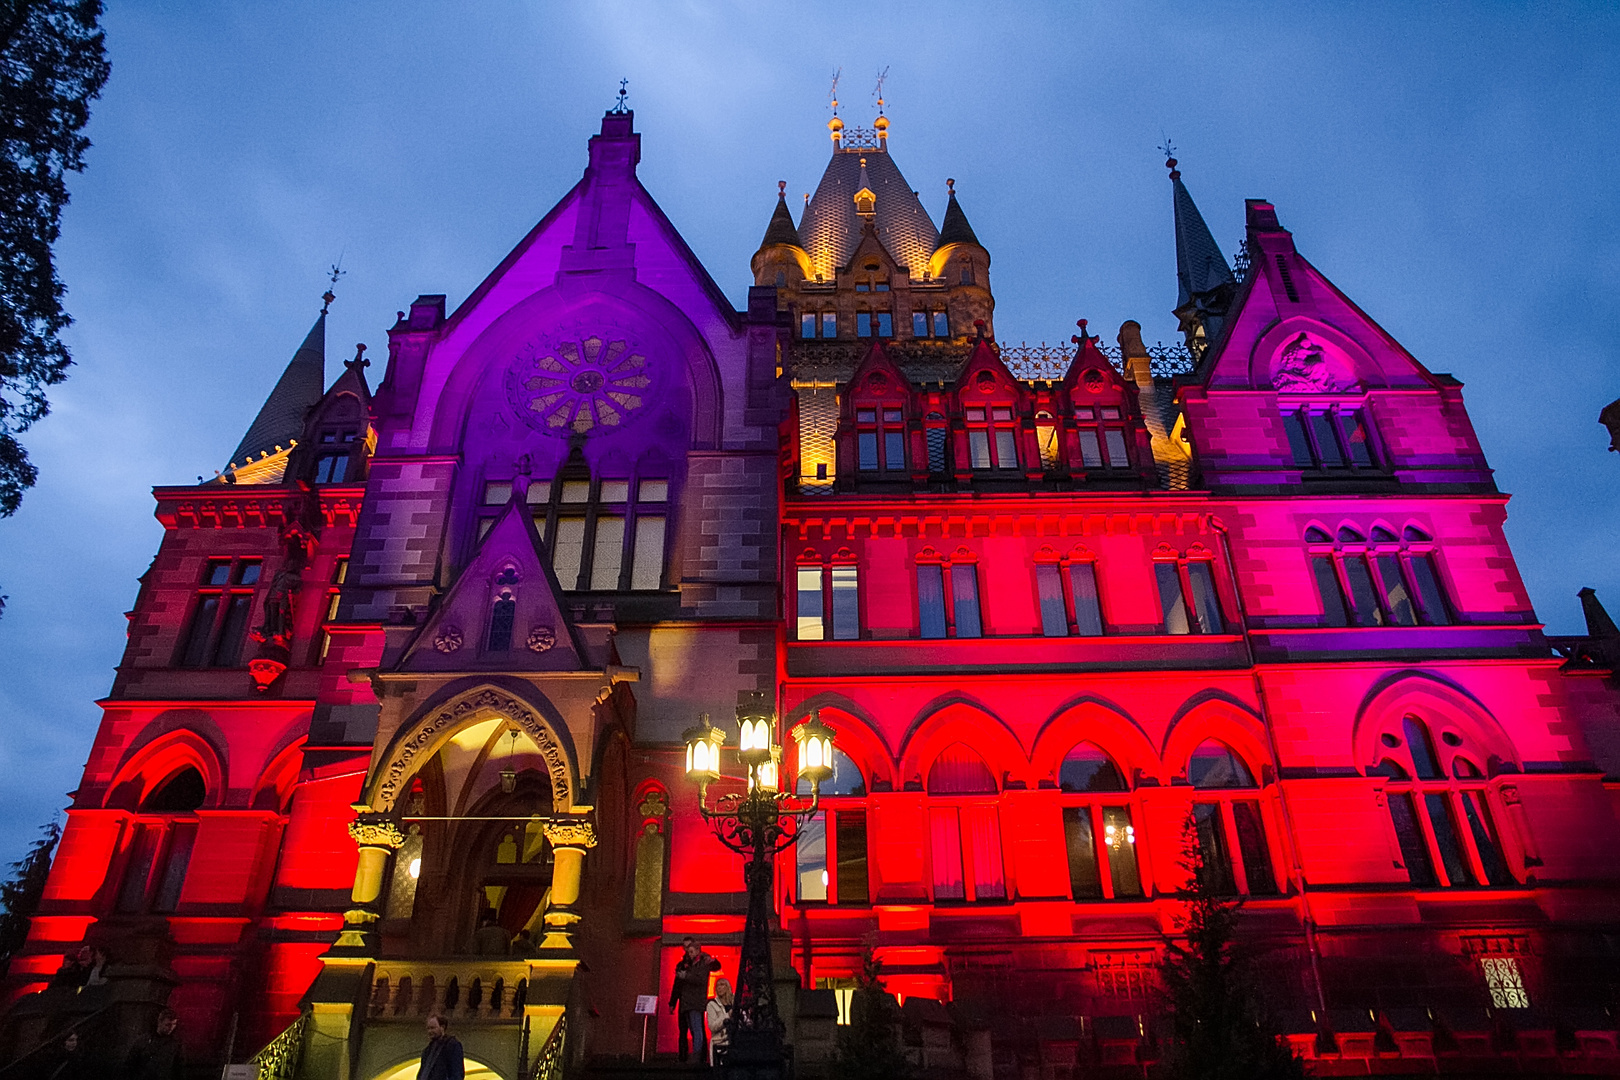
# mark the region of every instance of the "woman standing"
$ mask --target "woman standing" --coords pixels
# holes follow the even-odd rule
[[[731,985],[728,980],[721,978],[716,981],[716,996],[707,1002],[705,1013],[710,1036],[709,1045],[709,1066],[713,1066],[715,1062],[715,1050],[723,1050],[728,1046],[728,1035],[727,1026],[734,1001],[734,997]]]

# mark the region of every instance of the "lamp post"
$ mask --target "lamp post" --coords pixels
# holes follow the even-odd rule
[[[712,726],[706,713],[698,725],[684,733],[687,778],[699,784],[699,809],[723,844],[744,856],[748,903],[725,1063],[732,1076],[771,1077],[782,1075],[784,1062],[783,1025],[776,1006],[769,932],[773,878],[772,857],[798,840],[798,821],[817,812],[820,784],[832,776],[833,732],[814,715],[793,733],[799,744],[798,775],[808,781],[812,792],[807,803],[792,792],[793,784],[783,785],[780,769],[782,749],[775,741],[775,719],[761,692],[737,710],[740,730],[739,755],[747,771],[747,791],[719,796],[711,809],[707,795],[708,785],[720,778],[719,751],[726,733]]]

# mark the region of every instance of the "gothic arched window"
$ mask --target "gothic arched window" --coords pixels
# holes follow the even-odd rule
[[[1391,730],[1380,734],[1379,762],[1367,774],[1385,777],[1384,797],[1409,880],[1416,886],[1512,885],[1515,881],[1506,864],[1476,750],[1467,746],[1460,732],[1443,730],[1440,747],[1435,745],[1429,726],[1418,716],[1409,714],[1403,717],[1399,732]]]
[[[1192,751],[1187,770],[1188,781],[1200,792],[1192,807],[1205,880],[1220,894],[1275,895],[1279,890],[1273,869],[1260,801],[1249,794],[1257,788],[1249,766],[1225,744],[1209,739]]]
[[[655,920],[661,917],[667,850],[667,797],[662,790],[652,789],[643,796],[637,806],[637,813],[642,823],[635,842],[631,918],[638,920]]]
[[[508,566],[495,577],[495,596],[491,606],[486,644],[486,651],[493,653],[508,652],[511,648],[516,609],[515,590],[518,579],[516,568]]]
[[[1141,897],[1142,891],[1137,839],[1131,809],[1123,795],[1129,788],[1114,760],[1093,743],[1080,743],[1071,750],[1059,767],[1059,785],[1064,797],[1061,802],[1072,896],[1076,901]]]
[[[833,776],[819,786],[823,809],[802,823],[796,850],[796,899],[800,902],[822,902],[847,905],[868,904],[867,840],[866,783],[860,768],[843,750],[833,748]],[[807,797],[810,793],[809,781],[800,777],[796,793]]]
[[[141,803],[138,822],[132,827],[116,901],[116,910],[122,913],[171,913],[177,910],[196,839],[198,826],[194,812],[204,804],[207,794],[206,781],[196,766],[186,766],[162,782]]]
[[[1006,894],[998,812],[994,797],[999,787],[983,758],[963,743],[953,743],[942,750],[929,768],[927,782],[928,795],[950,797],[931,801],[929,808],[933,889],[935,901],[1004,901]]]

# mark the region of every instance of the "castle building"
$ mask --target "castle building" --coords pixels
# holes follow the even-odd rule
[[[1543,635],[1502,530],[1507,510],[1452,376],[1429,371],[1305,259],[1271,203],[1249,200],[1244,258],[1229,265],[1170,161],[1180,346],[1147,348],[1134,320],[1106,344],[1082,320],[1071,349],[1001,347],[996,340],[989,257],[950,184],[938,227],[891,157],[887,117],[860,131],[832,121],[832,159],[796,223],[781,187],[737,311],[637,178],[641,141],[622,107],[604,116],[582,177],[458,309],[425,294],[398,315],[375,389],[360,354],[325,384],[325,308],[222,474],[205,484],[155,489],[164,538],[131,612],[130,635],[25,954],[13,962],[0,1053],[12,1061],[78,1024],[113,1056],[171,1006],[195,1060],[252,1062],[259,1075],[388,1080],[414,1075],[425,1014],[446,1012],[478,1077],[554,1077],[675,1049],[674,1017],[637,1011],[638,996],[667,997],[683,937],[696,937],[734,979],[746,906],[741,860],[714,835],[684,774],[683,732],[705,713],[722,726],[756,700],[774,709],[787,783],[799,772],[792,732],[815,717],[835,730],[835,772],[775,875],[777,979],[799,1073],[825,1076],[833,1033],[869,956],[903,1006],[911,1054],[929,1076],[1139,1076],[1163,1049],[1155,968],[1183,909],[1186,845],[1195,845],[1216,888],[1236,899],[1288,1040],[1320,1074],[1492,1071],[1620,1073],[1615,1019],[1620,921],[1615,688],[1605,653],[1559,654]],[[81,944],[106,951],[105,984],[46,985]]]

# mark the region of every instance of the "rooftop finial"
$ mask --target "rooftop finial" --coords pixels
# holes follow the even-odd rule
[[[841,67],[834,72],[829,93],[829,105],[832,115],[827,124],[834,144],[835,150],[841,148],[841,139],[844,123],[838,116],[839,102],[837,96],[837,89],[841,74]]]
[[[329,272],[329,279],[331,286],[335,286],[339,279],[347,273],[341,269],[341,254],[338,262],[332,265]],[[330,286],[322,296],[323,304],[320,314],[324,316],[328,313],[329,305],[336,297]]]
[[[876,100],[879,117],[884,116],[884,108],[883,87],[887,77],[888,67],[886,66],[877,74],[876,85],[873,94]]]
[[[364,343],[356,343],[356,355],[352,360],[344,361],[344,365],[348,370],[359,372],[359,370],[370,366],[370,361],[365,359],[363,355],[367,347]]]
[[[1180,179],[1180,174],[1177,168],[1178,162],[1175,156],[1176,152],[1172,142],[1169,138],[1165,137],[1162,143],[1158,148],[1166,157],[1166,166],[1172,181]]]
[[[947,178],[948,197],[954,198],[954,178]]]
[[[780,199],[785,201],[785,194],[786,180],[778,180],[779,198]]]
[[[610,114],[624,114],[628,112],[627,99],[627,92],[628,78],[621,78],[619,89],[616,102],[610,110]]]

